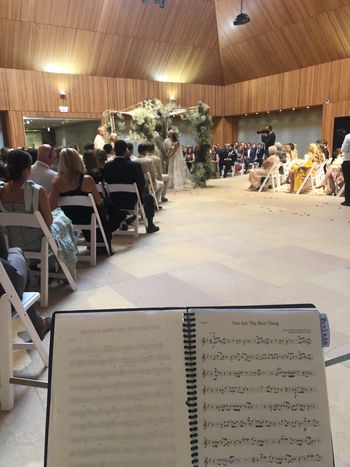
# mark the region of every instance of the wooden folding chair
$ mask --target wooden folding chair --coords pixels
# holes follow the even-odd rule
[[[111,254],[110,247],[107,239],[97,207],[92,194],[90,193],[86,196],[68,196],[60,197],[57,204],[61,207],[72,207],[91,208],[91,213],[90,222],[86,224],[80,224],[75,222],[73,218],[70,218],[76,230],[85,230],[90,231],[90,242],[85,242],[82,244],[90,247],[90,255],[84,256],[79,254],[79,259],[82,261],[90,261],[90,265],[96,265],[96,250],[98,246],[105,246],[109,256]],[[103,239],[103,243],[97,243],[97,229],[99,229]]]
[[[64,262],[58,257],[58,248],[50,232],[48,227],[39,211],[34,211],[34,213],[0,212],[0,224],[7,227],[13,226],[20,227],[31,227],[41,229],[43,235],[41,245],[41,249],[39,252],[29,251],[22,251],[26,259],[36,259],[40,260],[40,303],[42,307],[48,307],[49,262],[49,256],[54,256],[63,273],[59,275],[55,274],[55,277],[66,278],[72,290],[75,291],[77,288],[76,284],[69,270]],[[19,245],[9,245],[12,246],[21,246]]]
[[[134,229],[125,231],[121,230],[116,231],[115,234],[120,235],[128,235],[131,233],[136,237],[138,237],[139,229],[139,216],[143,221],[147,231],[148,223],[144,208],[142,204],[140,195],[136,183],[132,184],[106,184],[106,188],[111,201],[115,203],[120,209],[126,211],[131,214],[135,215],[135,220],[132,225]],[[131,193],[135,194],[135,201],[134,208],[126,208],[122,206],[118,199],[118,193],[120,194]]]
[[[157,199],[155,187],[154,187],[151,175],[149,171],[147,172],[147,176],[148,178],[150,191],[154,199],[155,205],[157,211],[160,209],[159,206],[158,200]]]
[[[14,399],[13,386],[10,382],[10,378],[16,380],[13,376],[13,349],[36,349],[38,352],[43,363],[47,368],[49,359],[48,352],[36,331],[26,311],[40,298],[40,294],[36,292],[25,292],[21,301],[2,264],[0,261],[0,282],[5,292],[0,299],[0,319],[1,323],[0,330],[0,402],[2,410],[11,410],[14,405]],[[31,339],[30,343],[12,343],[12,307],[18,315],[22,322]]]

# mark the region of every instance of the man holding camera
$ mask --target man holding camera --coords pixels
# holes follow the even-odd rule
[[[273,130],[271,125],[267,125],[261,130],[257,131],[257,134],[262,134],[261,139],[264,144],[264,151],[266,156],[268,157],[269,153],[269,147],[274,145],[275,143],[276,136]]]

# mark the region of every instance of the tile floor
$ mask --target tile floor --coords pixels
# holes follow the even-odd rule
[[[285,193],[255,193],[247,191],[248,184],[245,175],[233,178],[210,181],[208,188],[169,194],[169,201],[155,217],[161,231],[153,235],[141,235],[139,239],[119,237],[113,239],[115,254],[112,258],[99,258],[98,265],[92,268],[85,263],[79,266],[78,290],[74,293],[64,288],[51,289],[50,307],[44,314],[59,310],[145,306],[224,305],[311,302],[328,315],[331,328],[331,347],[324,352],[327,358],[350,352],[350,240],[350,208],[341,207],[339,198],[313,195],[292,195]],[[43,463],[46,395],[46,390],[17,387],[15,407],[10,413],[0,412],[0,467],[41,467]],[[337,467],[350,467],[350,361],[326,369],[333,436]],[[36,356],[17,352],[16,365],[19,373],[25,374],[30,371],[45,381],[47,374]]]

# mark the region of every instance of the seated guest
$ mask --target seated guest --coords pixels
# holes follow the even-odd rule
[[[75,149],[81,157],[80,149],[79,145],[75,143],[71,143],[73,144],[69,144],[68,147],[71,148]]]
[[[251,143],[247,143],[247,147],[244,150],[244,172],[247,173],[249,169],[249,168],[251,164],[253,169],[254,167],[254,163],[256,156],[256,144],[252,145]]]
[[[102,176],[98,166],[96,155],[96,151],[89,150],[89,151],[84,152],[83,157],[83,162],[86,170],[85,171],[86,175],[87,175],[91,176],[94,180],[96,184],[102,181]]]
[[[13,247],[8,251],[3,233],[0,230],[0,260],[7,274],[19,297],[21,300],[24,292],[30,290],[29,283],[29,270],[26,261],[20,248]],[[27,312],[29,317],[41,340],[45,337],[45,334],[51,329],[51,318],[47,318],[43,319],[38,313],[34,305],[29,308]],[[3,288],[0,283],[0,296],[5,293]]]
[[[103,176],[106,182],[110,184],[137,184],[138,189],[148,222],[147,233],[153,233],[158,231],[160,229],[153,223],[154,211],[154,202],[153,197],[146,192],[145,187],[145,181],[140,164],[129,160],[130,152],[126,142],[122,140],[118,140],[115,144],[116,157],[113,161],[107,162],[103,171]],[[111,200],[121,209],[133,209],[137,200],[136,199],[133,193],[111,193]]]
[[[305,156],[304,159],[296,161],[294,165],[290,170],[289,174],[290,188],[290,193],[297,192],[302,184],[305,178],[308,174],[315,163],[322,163],[322,155],[319,154],[316,145],[312,143],[309,145],[308,152]],[[303,186],[302,193],[308,192],[311,188],[311,182],[310,180]]]
[[[118,228],[125,216],[117,209],[110,211],[106,208],[96,186],[94,179],[90,175],[85,175],[85,171],[83,163],[78,153],[73,148],[63,148],[60,154],[58,174],[54,180],[50,194],[50,204],[52,209],[56,209],[60,197],[71,196],[86,196],[90,193],[92,194],[100,215],[101,220],[109,245],[112,238],[112,232]],[[86,207],[86,209],[74,206],[63,206],[62,209],[74,224],[86,224],[90,223],[91,209]],[[82,231],[86,241],[90,241],[90,231]],[[97,241],[102,242],[103,240],[99,230],[97,233]],[[102,254],[107,251],[103,247],[97,251]]]
[[[107,154],[105,150],[103,149],[99,149],[101,150],[96,150],[95,153],[98,168],[101,175],[102,177],[102,171],[107,161]]]
[[[83,152],[85,152],[91,150],[95,150],[94,143],[90,142],[87,142],[83,144]]]
[[[57,209],[52,212],[47,194],[45,188],[41,187],[30,180],[31,172],[31,158],[29,154],[22,150],[14,150],[9,154],[7,164],[8,178],[8,182],[3,185],[0,190],[0,210],[4,212],[9,212],[32,213],[39,210],[53,237],[57,245],[59,254],[69,269],[74,278],[76,275],[76,243],[71,221],[65,216],[61,209]],[[24,251],[41,251],[42,230],[38,228],[10,226],[6,229],[9,239],[9,246],[19,247]]]
[[[149,144],[140,144],[138,147],[138,156],[137,161],[141,166],[144,175],[146,188],[150,193],[148,173],[149,173],[151,178],[153,187],[155,191],[156,199],[160,202],[162,192],[164,188],[164,183],[157,179],[157,175],[155,167],[152,158],[148,157]]]
[[[32,180],[39,185],[43,186],[46,189],[47,193],[50,193],[53,178],[58,174],[50,168],[55,161],[56,155],[53,146],[47,144],[39,146],[38,150],[37,161],[32,165],[31,172],[31,180]]]
[[[340,148],[339,148],[334,151],[333,156],[327,169],[324,177],[320,184],[317,188],[325,188],[327,185],[327,195],[336,194],[336,187],[342,185],[344,181],[342,172],[341,167],[344,160],[342,152]]]
[[[261,178],[267,176],[272,167],[280,163],[280,160],[277,154],[277,150],[276,146],[269,146],[269,157],[266,159],[264,161],[261,168],[254,169],[249,173],[249,177],[250,185],[249,189],[254,190],[258,190],[262,184]]]
[[[28,148],[30,149],[23,148],[22,149],[27,151],[30,155],[32,160],[32,166],[37,160],[38,154],[38,150],[34,148]]]
[[[106,152],[107,156],[107,160],[109,161],[114,159],[115,155],[114,147],[109,143],[108,143],[104,145],[103,150]]]
[[[159,193],[158,203],[163,202],[167,202],[168,200],[166,197],[167,190],[169,183],[169,175],[163,173],[163,165],[161,159],[155,153],[155,145],[152,143],[150,143],[146,145],[147,147],[147,155],[153,162],[156,172],[157,193]],[[161,188],[161,191],[158,189]]]

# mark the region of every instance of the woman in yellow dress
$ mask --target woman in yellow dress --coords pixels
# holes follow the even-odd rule
[[[317,144],[311,143],[308,148],[308,151],[305,155],[303,160],[299,160],[290,170],[290,192],[293,193],[297,192],[304,180],[315,163],[321,163],[323,157],[316,145]],[[302,192],[308,191],[312,186],[308,182],[303,188]]]

